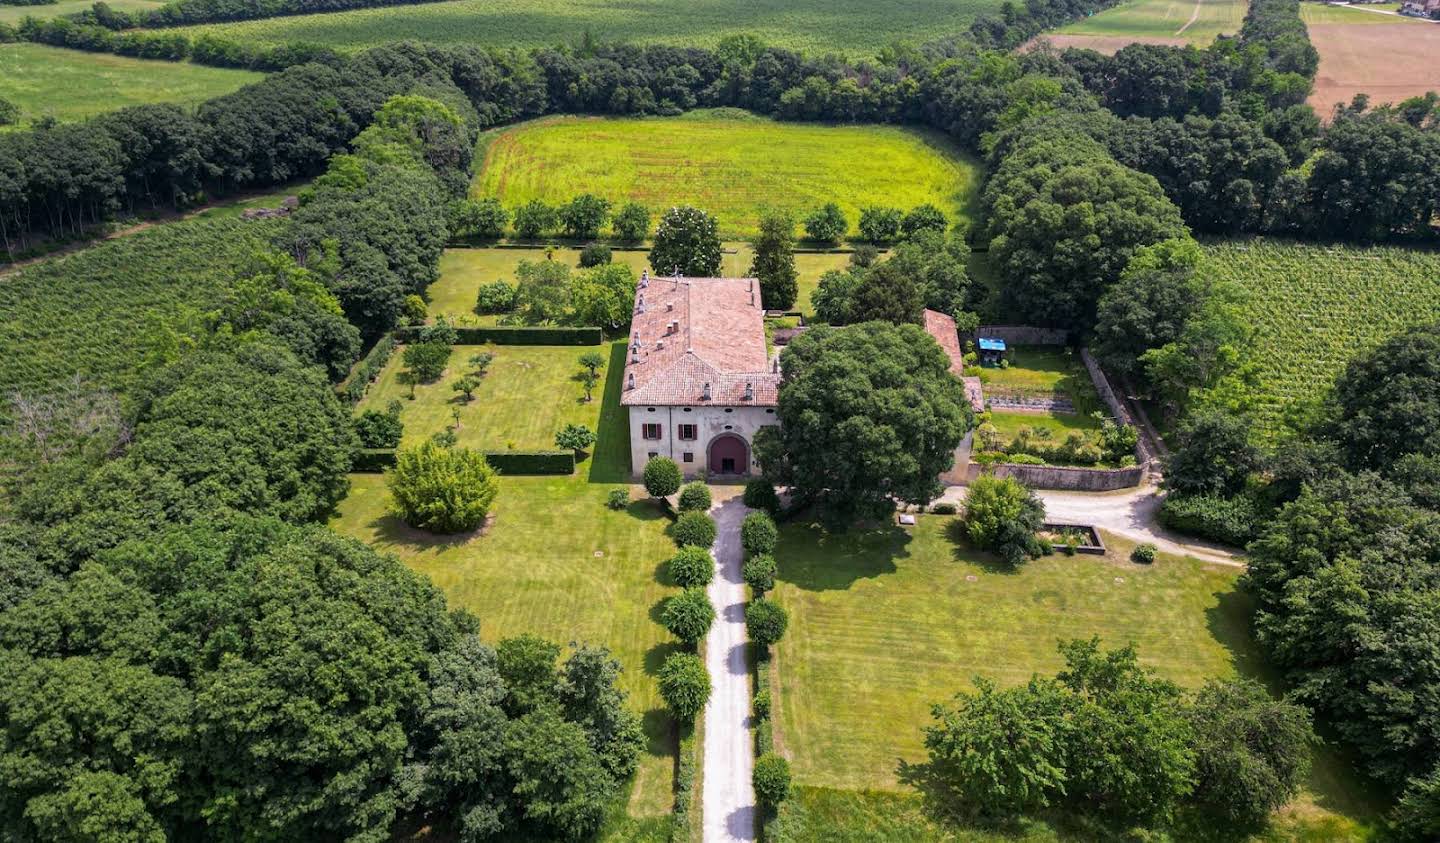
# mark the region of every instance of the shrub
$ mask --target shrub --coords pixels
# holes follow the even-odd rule
[[[965,521],[968,537],[978,548],[996,552],[1010,564],[1017,565],[1040,554],[1040,547],[1035,534],[1042,526],[1045,508],[1033,492],[1014,479],[983,475],[970,485],[967,495]]]
[[[405,324],[416,324],[423,323],[427,315],[427,306],[425,300],[418,295],[410,294],[403,299],[401,314],[401,318]]]
[[[804,221],[804,227],[808,237],[814,240],[829,243],[834,243],[841,239],[847,231],[848,222],[838,205],[832,202],[827,204],[808,215]]]
[[[753,711],[754,715],[757,720],[765,720],[769,718],[771,713],[771,695],[768,689],[759,691],[755,696],[753,702]]]
[[[612,217],[612,229],[617,239],[627,242],[637,242],[645,239],[649,233],[650,223],[650,212],[642,205],[633,202],[625,205]]]
[[[0,126],[12,125],[19,122],[20,110],[18,106],[4,98],[0,98]]]
[[[780,508],[780,500],[771,483],[763,479],[751,480],[746,484],[743,496],[743,503],[750,508],[776,514]]]
[[[943,234],[948,226],[945,216],[941,210],[930,204],[923,204],[913,209],[904,216],[901,222],[901,230],[905,238],[911,238],[924,231],[932,231]]]
[[[1157,548],[1154,544],[1148,543],[1144,543],[1135,547],[1132,552],[1130,557],[1132,561],[1141,564],[1150,564],[1154,562],[1157,554]]]
[[[618,511],[627,508],[630,502],[630,495],[628,490],[624,489],[613,489],[608,495],[606,504],[609,509]]]
[[[895,240],[900,232],[902,213],[899,209],[879,207],[863,208],[858,225],[862,237],[871,243],[888,243]]]
[[[656,498],[664,498],[677,492],[683,479],[678,465],[671,459],[664,457],[657,457],[652,459],[646,464],[643,474],[643,485],[650,496]]]
[[[1229,498],[1214,495],[1184,494],[1172,491],[1167,496],[1159,512],[1159,520],[1165,526],[1180,532],[1236,546],[1244,546],[1256,535],[1259,517],[1254,502],[1245,495]]]
[[[366,410],[354,418],[354,426],[363,448],[370,449],[392,449],[398,447],[403,435],[403,424],[400,418],[400,402],[392,401],[385,412]]]
[[[684,546],[666,563],[671,579],[678,585],[685,588],[706,586],[713,580],[715,563],[707,549],[695,546]]]
[[[672,537],[680,547],[690,546],[708,548],[713,544],[716,536],[716,523],[710,516],[702,512],[690,511],[681,514],[671,528]]]
[[[558,218],[556,210],[547,205],[542,201],[537,199],[530,201],[516,209],[513,215],[513,224],[517,235],[522,238],[533,239],[555,228]]]
[[[709,698],[711,691],[710,679],[703,662],[698,655],[687,653],[676,653],[669,656],[659,670],[659,689],[662,697],[677,719],[686,722],[690,721],[702,710]]]
[[[481,286],[478,291],[475,312],[481,315],[509,313],[515,306],[516,287],[502,280],[498,280]]]
[[[931,508],[932,514],[947,515],[955,515],[958,511],[956,504],[945,502],[934,504]]]
[[[612,263],[612,250],[608,245],[597,243],[592,243],[585,246],[581,251],[579,257],[579,267],[588,268]]]
[[[745,611],[747,632],[751,641],[762,647],[771,646],[782,639],[788,624],[788,615],[783,608],[769,599],[758,598],[751,601]]]
[[[592,446],[596,441],[596,434],[586,426],[569,423],[556,434],[555,441],[557,447],[580,452]]]
[[[766,554],[759,554],[753,556],[744,563],[742,574],[745,583],[750,586],[758,597],[773,589],[777,572],[777,566],[773,556]]]
[[[660,622],[670,632],[683,642],[693,646],[706,635],[715,619],[715,611],[703,588],[691,587],[666,600]]]
[[[696,481],[688,484],[681,489],[679,497],[679,508],[682,512],[691,511],[706,511],[711,507],[712,501],[711,493],[705,483]]]
[[[778,530],[772,518],[767,514],[760,512],[755,512],[746,516],[742,524],[741,531],[742,544],[747,554],[752,555],[767,554],[773,552],[778,538]]]
[[[852,267],[857,268],[867,268],[874,264],[879,258],[879,250],[873,245],[866,243],[855,246],[850,256],[849,262]]]
[[[757,759],[754,767],[752,779],[757,800],[763,804],[772,807],[777,806],[788,797],[791,781],[790,769],[786,759],[768,751]]]
[[[467,449],[441,447],[430,441],[415,448],[399,451],[395,468],[385,475],[398,516],[412,527],[435,533],[450,534],[474,530],[482,524],[498,492],[497,474],[481,453]]]

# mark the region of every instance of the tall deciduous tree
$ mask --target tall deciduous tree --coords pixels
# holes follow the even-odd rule
[[[670,208],[662,217],[656,230],[649,258],[652,269],[659,275],[678,274],[691,277],[713,277],[719,274],[721,262],[721,246],[716,219],[702,210],[688,206]]]
[[[797,273],[793,252],[795,242],[793,234],[794,222],[791,216],[782,212],[768,212],[761,217],[758,236],[753,241],[754,254],[749,272],[759,281],[763,307],[772,310],[787,310],[793,306],[798,292]]]

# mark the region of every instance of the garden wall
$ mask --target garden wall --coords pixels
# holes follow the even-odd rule
[[[1055,490],[1099,492],[1120,490],[1140,486],[1147,471],[1143,465],[1117,469],[1106,469],[1060,466],[1042,466],[1001,463],[985,466],[971,462],[966,471],[966,486],[975,481],[978,477],[987,472],[999,477],[1013,477],[1028,487]]]
[[[574,473],[575,457],[573,450],[541,450],[537,451],[487,451],[484,455],[490,464],[500,475],[568,475]],[[396,451],[387,449],[364,449],[357,456],[351,470],[357,473],[380,473],[394,466],[396,461]]]
[[[1069,341],[1069,333],[1063,330],[1029,326],[1005,325],[981,325],[976,330],[975,335],[1004,340],[1009,345],[1067,345]]]
[[[1100,397],[1118,423],[1128,425],[1143,431],[1137,442],[1136,454],[1138,462],[1142,465],[1148,465],[1156,456],[1152,451],[1147,437],[1117,390],[1115,390],[1108,377],[1088,349],[1083,348],[1079,351],[1081,359],[1087,369]]]

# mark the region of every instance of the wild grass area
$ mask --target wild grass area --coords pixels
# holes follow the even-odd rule
[[[47,389],[74,375],[115,386],[141,361],[147,330],[180,316],[186,310],[210,308],[235,272],[254,252],[264,247],[274,231],[274,223],[223,216],[166,224],[0,275],[0,354],[7,363],[0,369],[0,395],[16,389]]]
[[[673,724],[658,694],[654,671],[678,645],[657,621],[661,601],[676,590],[665,577],[663,563],[675,550],[664,530],[669,522],[651,503],[640,500],[621,512],[606,508],[607,493],[629,483],[628,418],[619,404],[624,341],[612,345],[604,391],[583,412],[600,433],[594,453],[569,477],[503,477],[490,522],[479,534],[444,537],[413,530],[389,513],[389,498],[382,475],[352,475],[352,488],[331,526],[401,559],[443,588],[452,606],[467,608],[479,616],[483,638],[490,641],[530,631],[562,643],[583,641],[608,647],[624,667],[623,683],[632,707],[643,715],[650,749],[643,755],[628,813],[639,818],[666,815],[671,809],[674,756]],[[573,361],[585,348],[500,347],[494,366],[472,410],[478,415],[460,430],[461,443],[494,441],[484,427],[511,414],[561,416],[573,412],[579,386],[550,381],[523,365],[523,357]],[[405,415],[408,439],[423,439],[451,422],[447,412]],[[366,402],[382,400],[383,379]],[[484,407],[490,401],[514,401],[504,409]],[[632,839],[633,828],[614,839]],[[551,446],[525,441],[520,447]]]
[[[230,92],[260,79],[264,74],[247,71],[208,67],[185,62],[145,60],[100,53],[94,53],[28,44],[0,44],[0,96],[15,103],[21,109],[21,125],[28,125],[45,116],[69,122],[127,106],[160,103],[192,105]]]
[[[682,4],[656,0],[458,0],[449,2],[308,15],[185,28],[180,31],[192,36],[207,33],[268,46],[293,41],[310,41],[348,50],[404,39],[504,47],[524,47],[579,43],[586,33],[599,40],[709,47],[728,35],[753,34],[770,45],[818,53],[842,52],[867,57],[896,40],[918,42],[962,31],[977,14],[1000,9],[1000,0],[897,0],[880,5],[859,0],[795,0],[785,4],[755,0],[702,0]]]
[[[497,320],[495,315],[479,315],[474,312],[479,286],[499,280],[514,284],[516,268],[521,260],[537,261],[546,259],[546,253],[540,250],[495,248],[447,249],[440,262],[441,277],[427,289],[429,315],[433,318],[443,316],[458,325],[493,325]],[[807,313],[811,310],[809,297],[824,272],[849,266],[849,255],[844,253],[801,253],[795,255],[799,292],[795,308]],[[721,274],[726,277],[743,277],[748,274],[752,258],[752,250],[748,244],[731,242],[724,245]],[[612,256],[614,262],[627,264],[638,274],[649,267],[648,252],[640,250],[615,250]],[[554,249],[550,258],[570,265],[575,273],[579,271],[577,248]]]
[[[785,526],[775,555],[781,568],[775,596],[790,612],[789,630],[776,650],[776,742],[791,763],[800,792],[785,814],[796,817],[789,840],[1001,840],[1009,837],[932,825],[897,774],[900,761],[924,761],[922,728],[930,722],[929,707],[971,687],[970,679],[979,674],[1006,686],[1021,683],[1035,673],[1051,675],[1062,666],[1056,640],[1100,636],[1108,647],[1134,642],[1144,665],[1191,689],[1212,677],[1263,674],[1263,661],[1250,636],[1250,602],[1236,587],[1237,569],[1163,555],[1150,567],[1128,562],[1129,543],[1108,534],[1109,556],[1047,556],[1012,571],[957,539],[954,517],[923,516],[912,530],[890,527],[830,535],[803,523]],[[1309,788],[1279,820],[1305,833],[1276,839],[1354,839],[1362,830],[1368,799],[1329,756],[1320,754]],[[1069,839],[1040,825],[1022,839]],[[1340,837],[1306,836],[1317,830],[1339,830]]]
[[[1440,320],[1440,254],[1392,247],[1355,247],[1289,243],[1257,239],[1207,245],[1202,272],[1236,283],[1248,296],[1241,311],[1250,318],[1254,334],[1244,353],[1244,362],[1253,368],[1255,383],[1249,390],[1263,434],[1272,434],[1280,427],[1286,405],[1319,399],[1353,358],[1405,328]]]
[[[558,204],[586,191],[617,202],[636,201],[648,206],[656,216],[673,205],[691,204],[717,215],[722,238],[743,239],[753,234],[762,209],[769,207],[804,213],[833,200],[843,209],[854,232],[861,206],[885,205],[907,209],[928,201],[955,219],[965,217],[978,185],[979,166],[937,133],[886,126],[836,126],[784,123],[733,109],[695,111],[676,118],[545,118],[502,130],[481,142],[486,148],[483,167],[470,187],[473,196],[495,196],[511,207],[536,198]]]
[[[46,19],[73,14],[89,10],[94,6],[94,0],[61,0],[55,3],[36,6],[22,6],[0,5],[0,23],[15,25],[27,17]],[[164,4],[162,0],[107,0],[108,6],[118,11],[139,11],[159,8]]]

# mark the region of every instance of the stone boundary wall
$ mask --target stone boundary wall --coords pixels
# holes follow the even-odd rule
[[[1148,466],[1156,457],[1151,450],[1141,427],[1099,364],[1087,348],[1080,348],[1080,356],[1088,372],[1101,399],[1117,422],[1131,426],[1143,432],[1137,442],[1137,459],[1142,466]]]
[[[975,336],[1002,339],[1009,345],[1067,345],[1069,341],[1069,333],[1063,330],[1030,326],[1010,325],[982,325],[977,328]]]
[[[1080,467],[1024,465],[1001,463],[985,466],[972,462],[967,468],[965,484],[969,485],[980,476],[987,472],[999,477],[1013,477],[1029,488],[1071,491],[1084,491],[1093,492],[1112,491],[1136,487],[1143,482],[1146,470],[1143,465],[1117,469],[1101,469]]]

